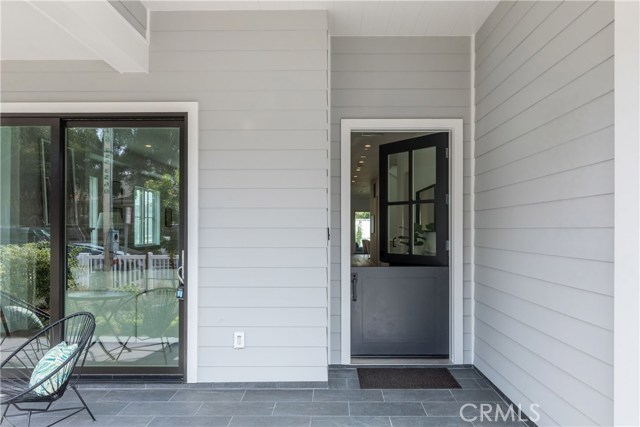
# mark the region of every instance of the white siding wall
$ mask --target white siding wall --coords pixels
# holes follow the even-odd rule
[[[529,416],[528,404],[537,403],[542,417],[537,425],[613,425],[613,404],[613,134],[613,2],[540,2],[501,2],[476,35],[475,257],[475,365],[515,402],[522,403]]]
[[[327,381],[327,365],[328,253],[326,235],[328,199],[328,45],[326,13],[321,11],[297,12],[164,12],[151,15],[150,74],[119,74],[100,62],[11,62],[2,64],[2,101],[198,101],[200,106],[200,189],[199,312],[190,314],[199,317],[198,381]],[[241,351],[232,350],[233,331],[245,331],[247,348]]]
[[[464,292],[465,297],[464,310],[464,363],[471,363],[471,295],[469,222],[470,142],[469,124],[470,116],[471,37],[333,37],[331,48],[331,226],[331,309],[330,330],[331,348],[330,363],[340,364],[340,141],[340,119],[348,118],[464,118],[464,151],[465,155],[464,206],[464,243],[465,247]]]

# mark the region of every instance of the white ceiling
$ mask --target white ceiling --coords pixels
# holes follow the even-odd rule
[[[343,0],[333,1],[307,1],[303,0],[271,1],[238,0],[233,1],[201,0],[148,0],[142,1],[151,11],[192,10],[328,10],[329,31],[332,36],[444,36],[448,35],[467,36],[475,33],[495,7],[499,1],[460,1],[456,0],[436,1],[398,1],[394,0],[362,1]]]
[[[391,0],[369,1],[307,1],[303,0],[273,1],[238,0],[234,1],[201,0],[149,0],[142,3],[152,11],[191,10],[328,10],[329,33],[334,36],[404,36],[469,35],[474,34],[499,1],[459,1],[455,0],[441,1],[401,1]],[[0,60],[93,60],[106,59],[82,37],[69,30],[68,23],[52,19],[28,0],[0,0]],[[62,2],[51,0],[48,4],[74,2],[70,0]],[[107,0],[91,0],[95,5]]]

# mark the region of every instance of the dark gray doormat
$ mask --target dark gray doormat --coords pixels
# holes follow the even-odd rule
[[[448,369],[444,368],[358,368],[357,370],[361,389],[452,389],[461,387],[451,374]]]

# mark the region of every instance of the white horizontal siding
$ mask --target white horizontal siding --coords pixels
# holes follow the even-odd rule
[[[609,2],[501,2],[476,35],[475,262],[475,365],[528,413],[530,403],[540,404],[538,425],[611,425],[613,421],[613,19],[613,5]]]
[[[327,169],[327,150],[251,150],[250,152],[225,150],[226,151],[201,150],[201,160],[203,164],[201,169],[205,170],[210,169],[241,169],[253,170],[260,169],[265,170],[298,169]]]
[[[248,340],[247,344],[250,348],[265,347],[275,348],[284,347],[315,347],[326,348],[327,342],[326,328],[320,327],[307,327],[303,328],[289,327],[272,328],[264,327],[244,327],[242,331],[245,333],[245,339]],[[206,340],[204,347],[228,347],[229,343],[229,337],[233,337],[235,330],[229,327],[209,327],[200,329],[200,339]]]
[[[326,228],[309,229],[281,228],[283,229],[262,228],[252,228],[248,229],[242,228],[216,228],[214,229],[203,229],[199,235],[204,241],[203,247],[221,248],[240,247],[245,247],[249,245],[256,248],[292,247],[305,248],[321,248],[326,247],[327,235]]]
[[[327,381],[328,276],[327,265],[328,147],[328,44],[326,11],[221,12],[158,12],[151,15],[149,74],[120,74],[98,61],[36,61],[2,63],[1,87],[4,102],[85,101],[198,101],[199,105],[200,245],[198,256],[200,263],[199,286],[199,313],[189,313],[200,320],[198,381]],[[232,349],[233,330],[246,331],[247,348],[240,352]],[[297,343],[285,339],[294,329]]]
[[[331,272],[331,332],[330,363],[340,363],[340,233],[340,121],[344,118],[462,118],[464,122],[463,132],[465,161],[464,165],[465,185],[464,208],[466,212],[464,221],[465,269],[464,280],[466,289],[470,289],[470,251],[471,243],[469,230],[470,134],[470,37],[333,37],[331,47],[331,127],[330,131],[331,149],[330,167],[331,171]],[[464,363],[471,363],[471,293],[466,291],[464,307]]]
[[[326,190],[318,189],[203,189],[200,191],[201,197],[200,202],[200,206],[204,208],[327,208],[327,203]]]
[[[253,50],[249,51],[217,51],[179,52],[171,51],[165,52],[161,51],[157,52],[152,56],[149,67],[151,71],[163,72],[170,71],[202,71],[257,70],[321,70],[327,68],[326,45],[324,49],[313,51],[304,50],[293,53],[288,50],[262,52]]]
[[[326,286],[327,280],[327,273],[326,268],[321,267],[295,268],[289,267],[285,268],[267,267],[258,268],[254,267],[228,267],[219,269],[206,267],[202,269],[203,275],[204,276],[201,280],[200,287],[217,286],[250,287],[292,287],[296,288],[301,287],[321,287]]]
[[[76,74],[74,79],[69,79],[69,73],[7,73],[3,78],[3,92],[46,92],[50,90],[73,92],[96,92],[96,81],[100,81],[102,91],[120,91],[157,92],[159,88],[166,88],[171,92],[186,91],[190,92],[228,90],[248,91],[261,90],[321,90],[327,88],[327,73],[321,70],[315,71],[266,71],[215,71],[169,72],[142,74],[129,74],[114,79],[112,73],[96,73]]]
[[[226,208],[204,208],[200,209],[200,223],[202,228],[263,228],[294,228],[299,229],[327,226],[321,222],[326,220],[326,209],[322,208],[301,208],[283,209],[282,207],[270,208],[254,208],[250,210],[239,208]],[[258,223],[255,218],[261,218]]]
[[[201,307],[198,314],[199,318],[199,323],[201,327],[255,327],[255,325],[259,325],[263,327],[298,327],[302,328],[307,327],[327,327],[327,322],[326,308],[289,308],[285,307],[269,308],[251,308],[251,317],[247,316],[245,311],[234,308],[209,308]],[[211,361],[204,361],[205,365],[211,363]]]
[[[243,170],[202,170],[200,173],[200,188],[315,188],[327,188],[328,182],[326,167],[325,169],[309,170],[253,170],[249,171]]]
[[[326,288],[310,288],[306,287],[286,288],[250,288],[220,287],[210,288],[209,287],[202,289],[200,300],[201,304],[206,307],[239,307],[243,308],[250,307],[290,307],[295,308],[320,307],[326,307]]]

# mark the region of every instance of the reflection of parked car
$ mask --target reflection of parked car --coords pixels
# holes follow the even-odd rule
[[[87,253],[93,255],[100,255],[104,254],[104,247],[102,246],[93,244],[89,242],[74,242],[69,244],[69,251],[75,249],[79,249],[79,253]],[[139,251],[128,249],[126,253],[121,250],[116,251],[116,255],[124,255],[131,254],[129,255],[145,254]]]
[[[19,244],[39,242],[46,242],[50,241],[50,229],[47,227],[2,227],[0,230],[0,241],[4,243],[15,244]]]
[[[69,249],[71,250],[75,249],[79,249],[79,253],[88,253],[92,255],[100,255],[104,254],[104,247],[87,242],[74,242],[69,244]],[[123,255],[126,254],[122,251],[117,251],[116,254],[119,255]]]

